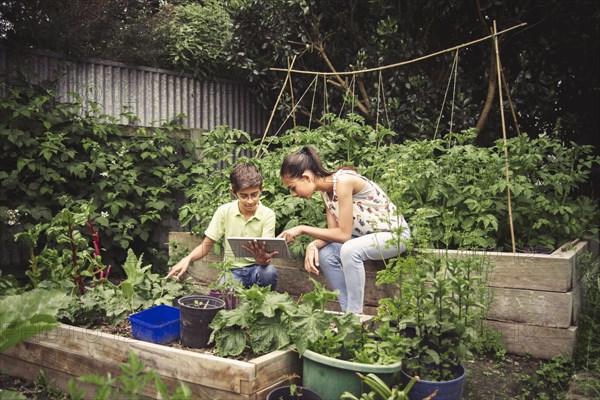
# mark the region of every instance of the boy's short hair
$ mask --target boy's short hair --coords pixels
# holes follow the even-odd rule
[[[230,181],[233,192],[236,193],[239,191],[247,188],[258,187],[262,188],[263,179],[261,174],[257,167],[251,164],[247,163],[240,163],[234,167],[230,175]]]

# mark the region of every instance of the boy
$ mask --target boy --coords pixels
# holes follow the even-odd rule
[[[216,241],[232,236],[251,237],[274,237],[275,229],[275,212],[260,203],[260,197],[263,187],[262,176],[256,167],[247,163],[241,163],[234,167],[230,175],[231,193],[238,199],[223,205],[218,208],[205,232],[205,237],[202,243],[195,248],[172,268],[166,278],[174,277],[180,279],[187,270],[190,263],[202,258],[208,254]],[[259,286],[270,286],[274,291],[277,283],[277,270],[271,263],[273,257],[277,255],[277,251],[266,253],[264,244],[259,244],[256,240],[243,247],[252,253],[253,258],[239,258],[235,257],[227,240],[224,240],[224,261],[233,261],[236,267],[232,271],[234,279],[240,281],[244,287],[248,288],[255,284]]]

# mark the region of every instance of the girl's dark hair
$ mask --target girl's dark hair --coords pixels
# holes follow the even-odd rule
[[[325,169],[323,166],[319,156],[314,148],[310,146],[306,146],[301,149],[287,155],[282,164],[280,171],[280,177],[293,178],[299,178],[306,170],[310,170],[315,176],[324,177],[331,176],[334,172]]]

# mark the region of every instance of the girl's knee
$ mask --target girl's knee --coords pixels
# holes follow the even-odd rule
[[[340,252],[340,256],[342,260],[347,260],[351,259],[357,261],[362,261],[361,248],[354,245],[351,241],[346,241],[341,247]]]
[[[326,259],[332,257],[338,256],[340,252],[340,247],[343,246],[339,243],[330,243],[325,246],[321,248],[318,251],[320,259],[321,258]]]

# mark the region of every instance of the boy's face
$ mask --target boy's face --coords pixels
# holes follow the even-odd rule
[[[240,210],[241,212],[251,213],[255,212],[258,206],[260,199],[262,188],[258,186],[239,190],[238,192],[231,192],[237,197]]]

